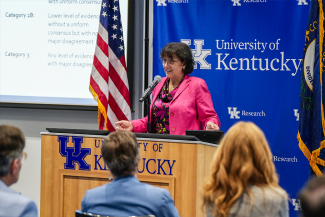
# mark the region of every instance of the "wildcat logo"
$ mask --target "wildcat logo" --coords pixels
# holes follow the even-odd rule
[[[233,6],[241,6],[240,0],[230,0],[233,2]]]
[[[232,107],[228,107],[228,112],[230,115],[230,119],[235,119],[233,118],[238,119],[240,119],[240,116],[238,115],[240,112],[241,111],[237,111],[237,107],[234,107],[230,108]],[[233,112],[232,110],[233,109]]]
[[[309,4],[305,1],[307,0],[296,0],[298,1],[298,5],[307,5]]]
[[[194,41],[195,49],[191,49],[194,57],[194,60],[196,63],[194,67],[194,69],[197,69],[197,63],[201,64],[200,65],[200,69],[211,69],[211,64],[210,64],[204,59],[209,55],[211,55],[211,49],[202,49],[202,48],[204,44],[204,40],[194,39]],[[188,45],[191,45],[191,40],[189,39],[183,39],[180,41]]]
[[[294,109],[294,114],[296,118],[296,121],[299,121],[299,116],[298,109]]]
[[[298,199],[292,199],[292,204],[295,208],[293,209],[296,211],[301,211],[301,209],[300,200]]]
[[[75,163],[79,163],[79,170],[86,170],[90,171],[90,165],[86,162],[84,158],[88,155],[92,153],[90,148],[81,148],[81,144],[83,143],[83,137],[72,136],[72,142],[74,143],[74,147],[67,147],[67,142],[69,142],[69,136],[58,136],[59,147],[59,151],[61,155],[61,156],[66,157],[66,162],[64,165],[65,169],[70,169],[75,170]]]
[[[157,4],[157,6],[167,6],[166,1],[167,0],[156,0]]]

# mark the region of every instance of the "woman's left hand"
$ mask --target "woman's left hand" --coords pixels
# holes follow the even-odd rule
[[[214,131],[218,131],[221,129],[218,127],[219,126],[214,123],[212,122],[207,122],[206,127],[205,129],[208,130]]]

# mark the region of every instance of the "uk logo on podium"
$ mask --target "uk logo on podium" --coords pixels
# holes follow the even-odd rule
[[[59,151],[61,155],[61,156],[66,157],[66,163],[64,164],[64,168],[66,169],[70,169],[75,170],[75,164],[78,163],[79,165],[79,170],[86,170],[90,171],[90,169],[91,165],[87,164],[87,163],[84,158],[88,155],[92,154],[91,153],[91,149],[89,148],[81,148],[81,144],[83,143],[83,137],[79,137],[75,136],[72,137],[72,142],[74,143],[74,147],[67,147],[67,142],[69,142],[69,136],[58,136],[59,147],[60,147]]]

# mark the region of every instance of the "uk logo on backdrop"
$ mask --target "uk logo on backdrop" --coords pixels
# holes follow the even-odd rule
[[[296,0],[298,1],[298,5],[308,5],[307,0]]]
[[[213,65],[214,70],[220,70],[243,71],[241,70],[249,71],[253,70],[266,71],[272,72],[273,71],[286,71],[291,72],[291,76],[295,76],[300,69],[300,65],[303,59],[294,58],[290,58],[286,57],[284,51],[278,53],[280,44],[281,39],[279,38],[272,42],[262,42],[255,40],[251,42],[247,42],[233,41],[233,39],[228,40],[220,39],[216,39],[216,47],[206,46],[204,47],[205,43],[205,39],[193,39],[193,41],[190,39],[181,39],[181,43],[182,42],[192,47],[195,46],[195,48],[191,49],[194,57],[195,64],[194,69],[200,69],[211,70]],[[228,50],[234,50],[238,49],[238,52],[241,52],[245,50],[259,50],[262,54],[266,49],[277,52],[280,56],[276,58],[271,59],[267,58],[256,58],[254,54],[251,58],[246,56],[240,57],[232,57]],[[211,62],[206,61],[208,56],[215,54],[218,60]],[[260,62],[260,64],[256,64],[256,60]],[[249,44],[249,47],[245,46]],[[265,67],[263,66],[265,63]],[[239,46],[244,45],[241,47]]]
[[[292,199],[292,205],[294,206],[294,210],[297,211],[301,211],[301,209],[300,200],[298,199]]]
[[[189,3],[189,0],[167,0],[169,1],[165,0],[156,0],[157,4],[157,6],[167,6],[167,3],[165,2],[172,3]]]
[[[157,4],[157,6],[167,6],[166,1],[167,0],[156,0]]]
[[[241,6],[240,0],[230,0],[233,2],[233,6]]]
[[[242,2],[243,3],[265,3],[268,1],[266,0],[242,0]],[[241,3],[240,2],[241,0],[231,0],[233,2],[233,6],[241,6]]]
[[[237,107],[228,107],[228,114],[230,115],[230,119],[240,119],[240,116],[238,115],[240,112],[241,111],[237,111]]]
[[[296,121],[299,121],[299,116],[298,109],[294,109],[294,114],[296,118]]]
[[[236,110],[239,108],[235,107],[228,107],[228,114],[230,115],[230,119],[240,119],[240,115],[243,116],[247,117],[262,116],[266,116],[265,112],[263,110],[258,112],[254,111],[254,112],[244,110],[238,111]]]
[[[287,157],[274,156],[276,155],[273,156],[273,161],[276,162],[287,162],[292,163],[290,162],[297,163],[298,161],[298,159],[294,156],[289,158]]]
[[[195,49],[191,49],[194,57],[195,64],[194,69],[197,69],[197,62],[200,66],[200,69],[211,69],[211,64],[208,63],[205,58],[210,55],[211,55],[211,49],[203,49],[204,41],[205,40],[199,39],[194,39],[194,41]],[[189,39],[181,39],[181,41],[189,46],[191,45],[191,40]]]

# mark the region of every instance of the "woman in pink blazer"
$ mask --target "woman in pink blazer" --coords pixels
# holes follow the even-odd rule
[[[220,121],[213,107],[211,96],[205,81],[201,78],[193,77],[189,75],[194,69],[194,59],[191,50],[188,45],[181,43],[170,43],[163,48],[160,54],[161,59],[166,75],[156,87],[153,91],[152,103],[150,108],[151,116],[151,133],[185,135],[186,130],[220,130]],[[120,121],[116,122],[116,130],[124,130],[142,133],[146,132],[147,117],[132,121]]]

